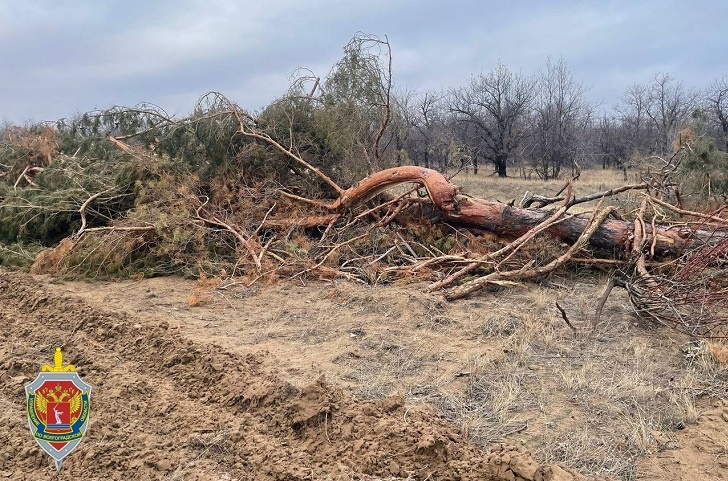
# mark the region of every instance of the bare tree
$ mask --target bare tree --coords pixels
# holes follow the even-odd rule
[[[539,76],[539,94],[534,111],[532,141],[534,145],[533,154],[534,166],[538,175],[543,179],[557,178],[563,166],[573,166],[573,174],[579,171],[577,160],[586,128],[590,121],[591,108],[584,98],[585,87],[574,79],[564,60],[560,59],[557,63],[548,62],[546,68]]]
[[[410,160],[407,147],[408,147],[410,136],[413,132],[415,115],[414,102],[416,97],[415,93],[408,89],[404,89],[393,94],[392,99],[392,120],[390,126],[391,133],[395,151],[395,165],[400,166],[409,164]]]
[[[716,81],[712,86],[708,88],[705,100],[706,107],[705,109],[712,124],[718,127],[720,134],[720,138],[718,144],[722,150],[728,150],[728,76],[725,76],[721,79]]]
[[[660,155],[664,155],[672,150],[672,144],[678,132],[689,123],[691,114],[696,106],[697,95],[686,88],[682,83],[666,73],[659,73],[654,76],[647,92],[647,106],[646,113],[655,128],[656,138],[655,150]]]
[[[628,160],[630,155],[629,144],[627,141],[628,135],[628,126],[618,118],[605,114],[599,119],[597,127],[596,143],[597,153],[601,160],[602,168],[605,169],[613,165],[620,169],[624,169],[624,164]]]
[[[629,155],[654,153],[653,129],[650,123],[647,115],[648,99],[648,91],[647,86],[640,84],[632,84],[625,92],[620,103],[615,109],[618,115],[618,120],[624,129],[624,133],[623,142],[627,143],[627,148]]]
[[[486,75],[481,74],[472,78],[469,84],[463,88],[451,91],[449,101],[450,110],[458,123],[465,123],[479,141],[478,150],[485,159],[493,163],[499,176],[504,178],[507,174],[507,163],[525,135],[524,123],[535,95],[535,79],[512,73],[506,66],[500,64]]]
[[[443,161],[440,147],[445,126],[444,95],[439,92],[424,92],[414,97],[412,123],[413,131],[411,148],[413,163],[431,168],[436,164],[442,167]]]

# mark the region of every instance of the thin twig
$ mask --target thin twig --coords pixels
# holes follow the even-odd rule
[[[712,215],[704,214],[699,212],[682,209],[669,203],[656,198],[649,195],[649,201],[656,203],[673,211],[679,214],[684,215],[696,217],[717,222],[723,225],[728,225],[728,219],[723,218]],[[727,206],[723,206],[719,211],[725,209]]]
[[[565,311],[560,305],[557,300],[556,302],[555,300],[555,304],[557,308],[560,312],[563,319],[570,328],[575,332],[577,331],[577,328],[573,326],[568,317]]]
[[[604,292],[600,298],[598,302],[597,307],[595,312],[595,316],[592,325],[592,333],[595,332],[598,325],[600,321],[603,308],[612,290],[616,284],[615,278],[611,277],[609,280]]]

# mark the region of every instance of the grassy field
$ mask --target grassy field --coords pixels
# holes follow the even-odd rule
[[[547,197],[554,196],[563,189],[568,178],[552,180],[531,179],[527,180],[516,177],[500,178],[496,176],[482,173],[477,175],[460,171],[450,173],[451,181],[462,189],[463,193],[477,197],[508,202],[515,201],[515,205],[519,205],[526,192]],[[573,194],[578,197],[622,186],[630,182],[636,182],[637,173],[628,173],[628,181],[625,181],[623,171],[608,169],[596,169],[594,170],[584,170],[579,177],[573,184]],[[633,200],[637,194],[628,192],[623,194],[619,198],[629,201]]]
[[[710,441],[726,434],[718,412],[715,422],[710,421],[714,404],[728,397],[728,348],[720,342],[695,340],[671,330],[640,322],[632,313],[624,291],[615,290],[606,305],[600,325],[592,330],[595,303],[607,281],[603,275],[570,272],[551,277],[547,283],[530,283],[487,291],[457,302],[446,303],[439,293],[425,293],[423,283],[369,287],[342,281],[304,284],[284,282],[271,287],[218,289],[171,277],[134,282],[90,284],[80,283],[48,284],[48,288],[79,296],[100,308],[133,312],[150,323],[169,322],[170,328],[196,342],[211,343],[242,355],[265,353],[266,364],[294,386],[303,387],[321,377],[350,391],[358,400],[376,400],[401,395],[409,406],[430,405],[469,439],[488,450],[499,443],[520,445],[532,452],[540,462],[561,463],[586,473],[625,481],[666,479],[642,475],[658,462],[674,462],[673,452],[689,457],[686,466],[710,470],[723,458]],[[556,300],[566,309],[575,328],[571,330],[555,309]],[[191,307],[188,302],[190,293],[199,293],[205,290],[204,302]],[[697,430],[708,435],[692,444],[681,436]],[[712,479],[701,476],[675,479]]]

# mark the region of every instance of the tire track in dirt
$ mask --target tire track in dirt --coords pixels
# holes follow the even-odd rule
[[[529,454],[513,446],[495,446],[489,454],[463,439],[453,427],[423,406],[406,406],[400,397],[364,402],[321,380],[300,390],[278,378],[265,364],[266,353],[236,355],[210,344],[196,343],[170,331],[167,322],[152,323],[95,309],[78,299],[51,294],[27,275],[0,270],[0,429],[8,440],[0,448],[0,479],[48,479],[53,476],[52,461],[31,439],[25,415],[23,386],[35,377],[41,365],[50,362],[55,345],[63,345],[65,361],[76,365],[80,375],[93,386],[91,420],[87,439],[64,462],[64,468],[56,479],[138,479],[243,480],[366,479],[388,478],[535,481],[587,480],[566,467],[538,465]]]

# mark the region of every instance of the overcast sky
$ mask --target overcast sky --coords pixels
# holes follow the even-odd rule
[[[512,69],[529,75],[545,65],[547,58],[565,59],[575,78],[589,88],[588,99],[609,108],[617,103],[627,85],[648,82],[657,72],[668,72],[690,87],[702,88],[728,73],[728,0],[700,0],[689,2],[646,0],[617,1],[417,0],[266,0],[262,1],[202,0],[135,1],[131,0],[0,0],[0,119],[15,123],[53,120],[98,108],[152,102],[173,115],[187,115],[202,94],[217,89],[249,110],[260,109],[285,92],[294,68],[307,67],[323,77],[341,56],[343,47],[357,31],[388,37],[393,48],[394,84],[414,90],[447,89],[464,85],[471,75],[489,71],[500,61]]]

